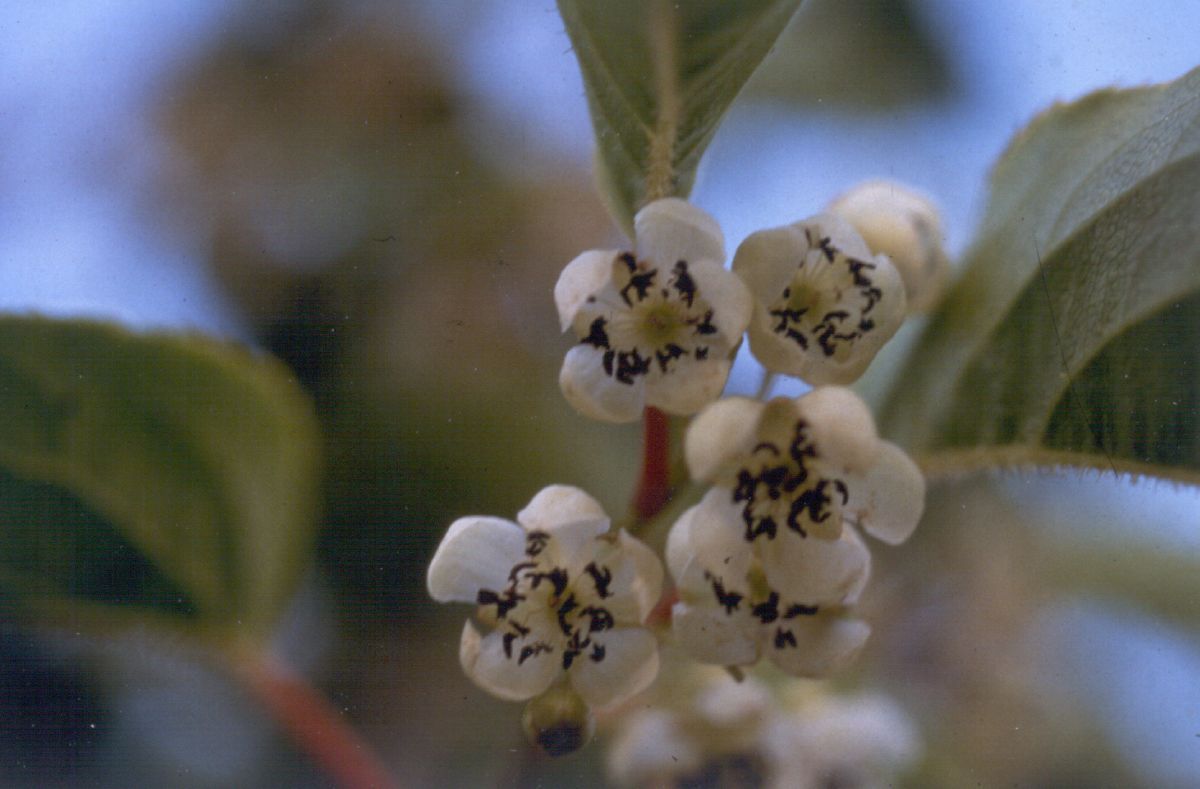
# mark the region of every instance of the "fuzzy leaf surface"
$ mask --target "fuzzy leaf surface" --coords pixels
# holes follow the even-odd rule
[[[918,455],[932,475],[992,466],[1078,466],[1200,483],[1200,68],[1164,85],[1128,90],[1106,90],[1047,111],[1018,136],[995,168],[987,217],[961,277],[916,344],[880,414],[884,432]]]
[[[281,364],[239,348],[193,335],[135,334],[109,324],[12,316],[0,318],[0,588],[18,598],[62,610],[154,615],[212,630],[260,637],[271,626],[308,563],[315,534],[319,441],[312,405]]]

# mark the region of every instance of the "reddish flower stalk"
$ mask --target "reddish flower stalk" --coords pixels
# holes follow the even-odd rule
[[[399,784],[393,779],[385,765],[326,698],[302,678],[278,661],[267,655],[242,653],[235,660],[238,674],[304,754],[342,789],[399,789]]]
[[[649,406],[644,409],[643,424],[643,458],[638,487],[634,499],[634,510],[638,520],[648,520],[658,514],[671,498],[669,457],[670,451],[669,417],[659,409]]]

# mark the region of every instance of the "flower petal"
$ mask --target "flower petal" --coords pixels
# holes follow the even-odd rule
[[[819,616],[791,619],[788,625],[796,641],[796,646],[771,647],[768,651],[773,662],[783,671],[794,676],[818,678],[828,676],[851,661],[859,652],[869,637],[870,627],[865,622],[838,616],[829,617]]]
[[[694,414],[719,397],[725,386],[732,364],[728,358],[707,358],[699,361],[688,357],[678,358],[669,372],[647,381],[645,387],[646,403],[671,414],[682,415]]]
[[[516,524],[498,517],[472,516],[458,519],[451,525],[435,553],[427,571],[427,587],[431,596],[439,602],[475,602],[480,589],[502,590],[508,582],[508,576],[514,565],[522,559],[525,547],[525,532]]]
[[[807,253],[809,248],[802,229],[795,226],[785,226],[758,231],[748,236],[737,249],[732,264],[733,272],[742,279],[758,304],[762,314],[766,316],[766,306],[776,302],[795,274],[799,263]]]
[[[728,397],[711,404],[693,419],[686,432],[684,450],[686,462],[692,479],[712,483],[730,471],[727,467],[738,465],[743,457],[751,452],[757,440],[757,425],[764,404],[746,397]]]
[[[828,209],[850,222],[860,234],[874,253],[885,254],[892,260],[903,279],[909,311],[924,311],[936,300],[949,274],[949,262],[944,250],[945,242],[937,210],[927,198],[898,183],[880,180],[860,184],[835,200]]]
[[[513,701],[527,700],[547,689],[553,682],[561,670],[561,658],[557,651],[539,651],[521,661],[507,656],[504,651],[503,634],[496,630],[483,638],[469,620],[465,626],[461,637],[459,655],[463,670],[477,685],[487,692],[501,699]]]
[[[847,256],[862,259],[870,259],[873,254],[867,243],[849,221],[835,213],[825,212],[794,223],[793,227],[806,237],[811,236],[818,241],[827,237],[831,246]]]
[[[832,473],[836,471],[845,474],[865,472],[875,461],[879,444],[873,419],[868,408],[861,398],[850,389],[836,386],[821,386],[807,393],[796,401],[797,411],[809,423],[819,457],[823,465]]]
[[[702,758],[698,748],[677,723],[675,715],[659,707],[636,711],[624,721],[607,755],[607,765],[610,777],[622,785],[657,785],[656,781],[665,784],[669,776],[699,768]]]
[[[530,533],[538,532],[547,534],[551,537],[546,546],[544,559],[548,564],[566,569],[572,578],[589,561],[596,549],[595,538],[609,529],[610,521],[600,504],[586,492],[576,487],[564,485],[551,485],[538,492],[526,507],[517,514],[517,521]]]
[[[898,447],[890,442],[880,441],[876,460],[862,477],[852,481],[849,487],[849,500],[845,512],[872,536],[886,543],[894,545],[904,542],[910,536],[920,520],[924,508],[925,480],[917,465]]]
[[[632,422],[640,418],[644,404],[644,377],[636,377],[631,384],[625,384],[606,374],[603,365],[604,350],[586,345],[577,345],[566,354],[559,378],[560,388],[570,404],[583,415],[599,420],[616,423]]]
[[[754,300],[748,288],[737,275],[723,267],[720,262],[701,259],[689,264],[688,270],[694,281],[698,296],[708,303],[713,311],[712,322],[731,347],[735,345],[748,326],[752,313]]]
[[[573,687],[588,704],[597,707],[607,706],[624,700],[648,687],[657,675],[659,664],[656,637],[644,628],[618,628],[600,634],[594,633],[590,636],[593,642],[601,648],[602,652],[584,652],[575,659],[569,671]],[[601,659],[592,659],[597,653]]]
[[[623,624],[641,624],[657,604],[661,596],[663,576],[662,565],[654,551],[622,529],[618,534],[616,544],[602,541],[594,558],[596,575],[592,576],[593,589],[617,622]],[[610,596],[603,595],[599,580],[607,577],[606,590]]]
[[[666,557],[671,574],[685,600],[715,603],[713,580],[720,581],[726,590],[745,594],[745,580],[753,559],[752,545],[743,539],[741,521],[736,507],[729,501],[730,493],[720,487],[709,490],[700,502],[683,513],[673,526],[668,537]]]
[[[700,662],[726,666],[749,665],[757,662],[759,655],[759,623],[746,613],[740,611],[726,615],[725,610],[715,605],[691,605],[681,602],[673,606],[672,619],[673,631],[680,647],[694,659]]]
[[[563,269],[554,289],[554,296],[560,320],[561,329],[565,331],[571,326],[581,306],[608,282],[612,274],[614,260],[619,253],[614,250],[589,250],[580,254]]]
[[[723,235],[716,220],[705,211],[684,200],[677,198],[665,198],[649,203],[638,212],[634,220],[637,258],[653,261],[656,265],[669,266],[680,260],[691,262],[706,260],[722,263],[725,258]]]
[[[837,540],[826,540],[813,537],[803,538],[789,532],[781,534],[759,549],[768,584],[788,601],[809,605],[824,604],[840,604],[851,594],[861,589],[870,572],[870,553],[853,529],[844,529]]]

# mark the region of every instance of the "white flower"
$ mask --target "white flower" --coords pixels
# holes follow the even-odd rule
[[[769,370],[802,378],[812,384],[844,384],[856,380],[903,322],[906,306],[903,282],[892,263],[884,255],[872,255],[867,245],[850,224],[833,214],[822,214],[794,224],[753,233],[737,248],[732,267],[751,290],[756,303],[749,331],[751,353]]]
[[[431,597],[441,602],[455,601],[477,603],[479,618],[493,628],[484,636],[468,620],[460,643],[460,659],[466,673],[483,689],[505,700],[524,700],[539,695],[565,674],[576,691],[589,705],[600,707],[619,701],[647,687],[659,668],[655,635],[640,626],[660,596],[663,569],[653,552],[623,531],[608,536],[609,520],[598,503],[579,488],[557,485],[544,488],[517,516],[518,523],[478,515],[453,522],[430,564],[427,582]]]
[[[856,524],[877,539],[896,545],[907,539],[918,523],[924,506],[925,479],[910,458],[894,444],[878,438],[871,415],[862,400],[850,390],[840,387],[819,387],[796,399],[777,398],[765,403],[739,397],[726,398],[711,406],[693,420],[685,437],[685,456],[692,478],[717,485],[738,508],[749,542],[762,537],[774,541],[779,534],[833,538],[840,534],[844,520]]]
[[[927,310],[939,297],[949,275],[949,261],[944,249],[944,238],[937,210],[928,199],[900,184],[888,181],[872,181],[857,186],[834,201],[828,209],[852,224],[874,253],[887,255],[898,270],[904,282],[909,310],[915,312]]]
[[[782,717],[768,687],[750,677],[738,683],[724,673],[705,675],[701,687],[681,689],[681,693],[662,699],[666,706],[652,706],[638,710],[622,720],[607,759],[610,776],[619,784],[633,786],[748,786],[785,787],[789,785],[779,770],[788,757],[782,750],[789,744],[790,730],[781,727]]]
[[[821,684],[803,680],[785,680],[770,687],[750,676],[740,683],[722,673],[700,675],[692,670],[693,681],[680,688],[678,682],[653,694],[658,704],[644,707],[620,720],[607,761],[610,776],[620,785],[644,787],[724,786],[759,786],[774,789],[819,789],[836,785],[861,789],[894,785],[898,773],[920,758],[921,744],[913,723],[892,700],[880,694],[839,697]]]
[[[726,491],[713,488],[698,505],[686,511],[672,527],[665,556],[681,597],[672,610],[672,627],[681,648],[698,661],[730,666],[754,664],[765,654],[784,671],[795,676],[824,676],[852,658],[866,641],[870,629],[865,623],[844,617],[845,609],[856,601],[869,576],[870,556],[854,529],[845,529],[836,540],[806,539],[784,532],[771,539],[746,539],[737,507],[729,503]]]
[[[753,664],[765,653],[784,670],[795,675],[821,676],[850,659],[866,640],[870,627],[844,615],[866,585],[870,556],[854,525],[889,543],[900,543],[912,533],[923,509],[924,483],[921,473],[900,449],[878,438],[868,410],[856,394],[839,387],[821,387],[795,400],[777,398],[765,404],[744,398],[728,398],[710,406],[693,420],[685,439],[685,455],[692,477],[715,485],[696,506],[685,512],[671,529],[666,560],[679,589],[680,601],[673,610],[673,629],[682,646],[698,660],[729,665]]]
[[[555,299],[563,331],[572,328],[580,341],[565,357],[559,383],[568,401],[585,416],[612,422],[636,421],[647,404],[675,414],[693,414],[720,395],[730,371],[731,356],[750,320],[752,300],[741,281],[724,267],[724,239],[713,217],[680,199],[669,198],[649,203],[635,217],[636,251],[594,250],[582,253],[564,269],[555,287]]]

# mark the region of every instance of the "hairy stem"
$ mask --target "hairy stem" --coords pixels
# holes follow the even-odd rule
[[[665,0],[652,0],[650,20],[654,57],[653,81],[658,111],[650,143],[645,185],[645,203],[676,194],[676,174],[674,168],[674,159],[680,115],[682,110],[678,80],[678,23],[674,4]]]
[[[301,677],[273,657],[262,652],[239,650],[234,653],[233,664],[238,675],[291,738],[298,748],[338,786],[344,789],[398,789],[398,785],[382,762],[327,699]]]
[[[637,520],[645,521],[654,518],[670,500],[671,493],[670,464],[670,429],[668,416],[659,409],[649,406],[644,410],[643,423],[643,454],[641,471],[633,505]]]

